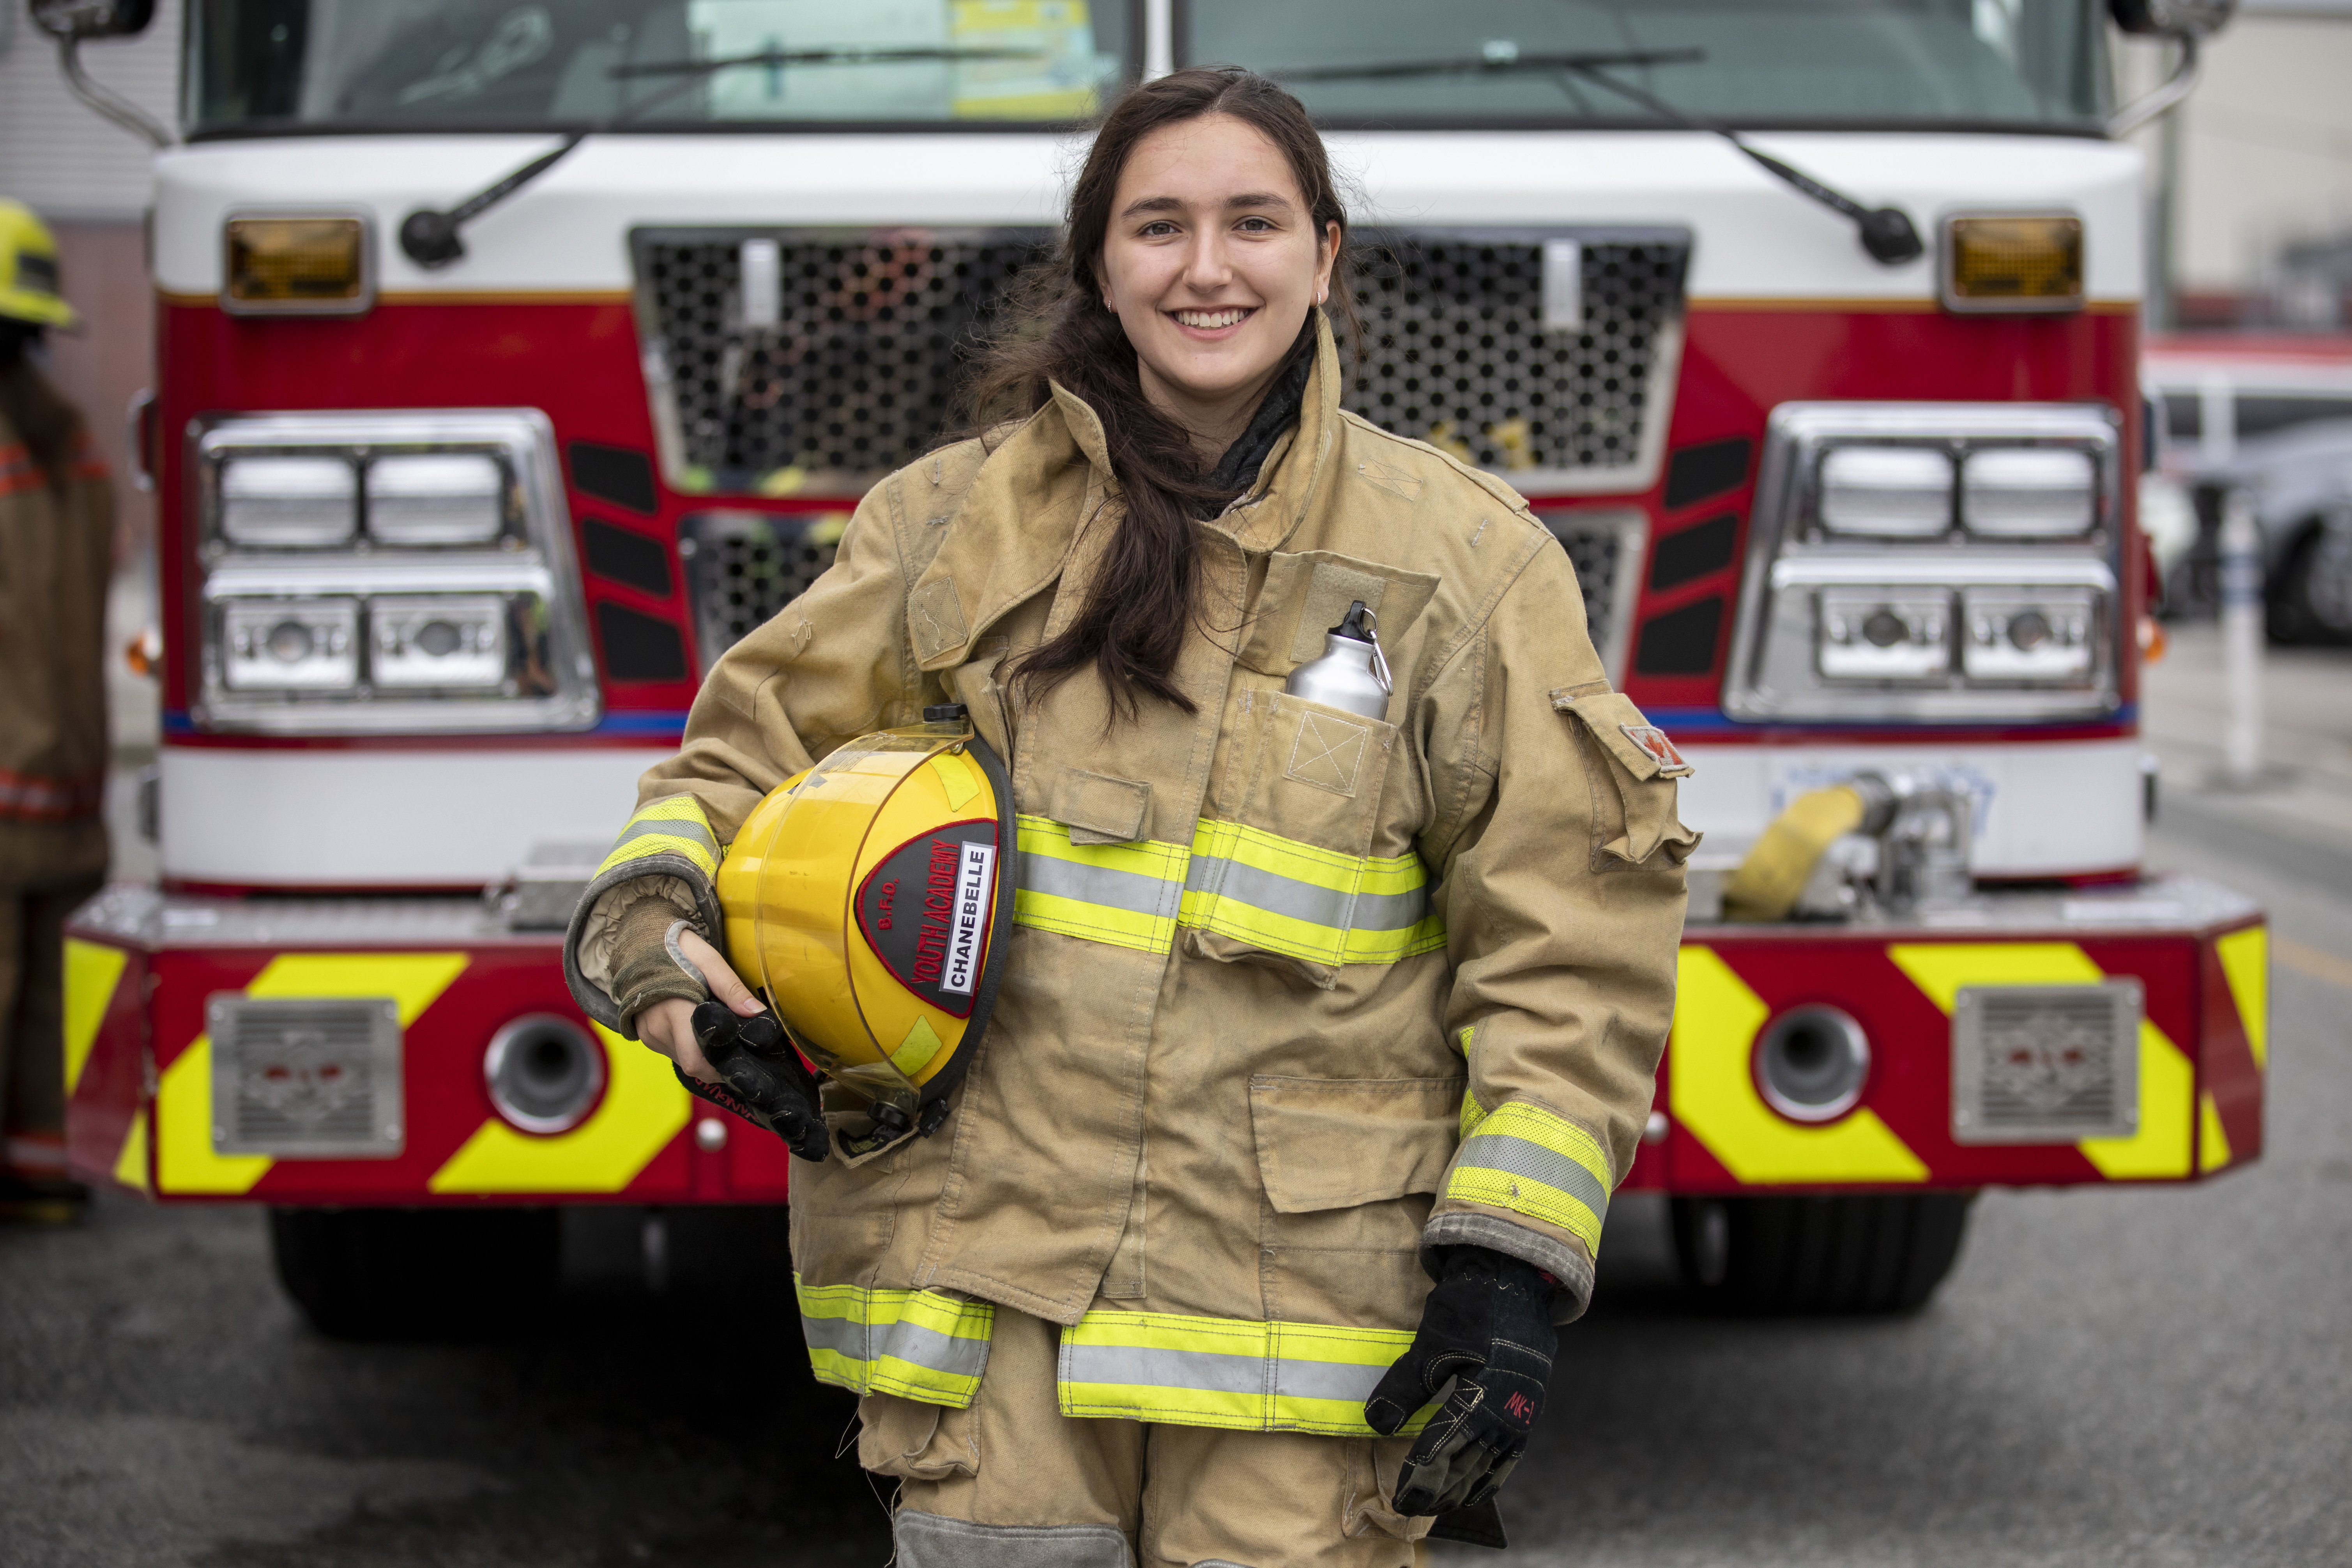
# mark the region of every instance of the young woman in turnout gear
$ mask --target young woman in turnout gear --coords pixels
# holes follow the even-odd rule
[[[762,795],[855,737],[956,702],[1010,771],[1019,856],[994,1014],[934,1136],[876,1140],[862,1100],[824,1085],[823,1162],[795,1166],[792,1237],[803,1325],[820,1376],[861,1394],[861,1463],[899,1481],[894,1532],[906,1568],[1302,1563],[1402,1568],[1427,1534],[1492,1535],[1487,1501],[1522,1450],[1544,1400],[1556,1329],[1585,1310],[1607,1196],[1632,1162],[1670,1016],[1687,852],[1671,747],[1604,679],[1567,554],[1507,485],[1343,412],[1330,310],[1359,338],[1339,263],[1347,228],[1321,143],[1297,100],[1263,77],[1188,68],[1132,89],[1105,117],[1072,194],[1062,246],[982,365],[973,408],[994,426],[892,475],[866,496],[826,575],[718,662],[694,706],[683,751],[643,777],[639,808],[575,917],[568,960],[583,1006],[709,1080],[728,1018],[762,1010],[720,954],[713,868]],[[1359,600],[1374,611],[1394,690],[1381,719],[1289,696],[1286,681]]]

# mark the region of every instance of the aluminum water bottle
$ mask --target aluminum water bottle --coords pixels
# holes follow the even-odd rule
[[[1392,685],[1384,655],[1379,644],[1376,616],[1361,601],[1354,602],[1340,624],[1328,630],[1324,654],[1293,670],[1286,684],[1286,693],[1374,719],[1384,719]]]

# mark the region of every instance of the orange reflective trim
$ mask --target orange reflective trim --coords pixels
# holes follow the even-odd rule
[[[96,814],[103,805],[105,776],[101,769],[69,777],[19,773],[0,768],[0,817],[38,820],[65,820]]]

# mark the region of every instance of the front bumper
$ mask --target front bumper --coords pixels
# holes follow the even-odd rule
[[[700,1108],[657,1054],[591,1024],[571,1000],[562,976],[559,931],[515,931],[479,900],[462,898],[226,900],[160,894],[149,888],[117,886],[85,906],[68,925],[67,960],[68,1148],[76,1173],[164,1199],[236,1199],[288,1205],[394,1205],[610,1201],[643,1204],[782,1201],[790,1157],[777,1139]],[[236,1152],[216,1100],[208,1005],[241,996],[366,1000],[398,1017],[390,1082],[375,1086],[399,1113],[377,1119],[375,1145],[362,1156]],[[587,1031],[604,1054],[601,1090],[583,1120],[565,1132],[538,1135],[511,1124],[493,1108],[484,1068],[490,1039],[514,1020],[550,1014]],[[336,1073],[368,1070],[356,1057],[331,1065]]]
[[[588,1023],[564,990],[556,931],[515,932],[476,900],[205,899],[117,886],[81,910],[68,930],[68,1154],[78,1173],[167,1199],[236,1199],[289,1205],[619,1202],[667,1204],[783,1201],[791,1160],[779,1141],[693,1103],[657,1055]],[[1625,1186],[1686,1193],[1854,1191],[2191,1180],[2255,1159],[2262,1150],[2267,990],[2266,926],[2257,907],[2208,882],[2166,878],[2113,892],[1991,894],[1906,924],[1692,925],[1682,947],[1677,1011],[1649,1127]],[[221,1152],[206,1005],[236,995],[390,998],[399,1016],[399,1134],[368,1158]],[[1962,990],[2135,979],[2143,997],[2128,1135],[1983,1143],[1954,1127],[1954,1010]],[[576,1128],[549,1136],[523,1131],[498,1115],[484,1078],[489,1040],[512,1020],[545,1013],[591,1029],[606,1055],[602,1099]],[[1832,1121],[1805,1125],[1774,1110],[1757,1080],[1757,1045],[1777,1017],[1809,1005],[1841,1009],[1869,1037],[1871,1066],[1857,1103]]]

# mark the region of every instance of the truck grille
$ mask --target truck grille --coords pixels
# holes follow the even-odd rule
[[[851,496],[923,453],[940,437],[974,335],[986,330],[1013,274],[1048,251],[1053,234],[1042,228],[843,230],[730,228],[635,231],[637,311],[656,427],[670,483],[689,493]],[[1678,360],[1689,237],[1683,230],[1425,230],[1389,231],[1363,248],[1355,290],[1368,329],[1362,347],[1343,343],[1348,406],[1385,428],[1446,447],[1536,493],[1627,493],[1647,488],[1657,472]]]
[[[207,1030],[211,1039],[215,1151],[223,1153],[356,1158],[395,1158],[404,1149],[401,1026],[394,999],[255,998],[221,994],[207,1003]]]
[[[854,496],[929,448],[947,426],[950,397],[973,336],[984,329],[1012,276],[1051,247],[1051,230],[1015,228],[861,231],[790,229],[640,230],[633,233],[640,324],[656,425],[672,485],[686,491]]]
[[[2138,981],[2119,980],[2094,985],[1960,987],[1952,1022],[1952,1137],[1957,1143],[2068,1142],[2089,1137],[2128,1136],[2137,1127],[2138,1037],[2144,996]]]
[[[1656,474],[1679,357],[1688,235],[1680,230],[1506,232],[1431,230],[1388,233],[1366,248],[1355,287],[1366,333],[1360,363],[1343,342],[1349,408],[1383,428],[1433,442],[1533,493],[1626,492],[1647,488]]]

